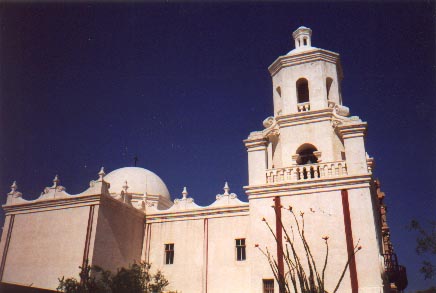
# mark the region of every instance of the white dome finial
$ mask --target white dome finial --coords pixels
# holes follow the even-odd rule
[[[295,30],[292,35],[294,39],[296,49],[301,48],[310,48],[311,46],[311,40],[312,30],[309,28],[302,26]]]

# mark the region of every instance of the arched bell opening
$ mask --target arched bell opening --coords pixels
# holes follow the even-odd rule
[[[297,97],[298,103],[304,103],[309,102],[309,93],[308,80],[304,78],[299,78],[296,83],[297,93]]]
[[[333,82],[333,79],[329,77],[327,77],[326,80],[326,88],[327,96],[327,100],[330,100],[330,92],[331,86]]]
[[[318,159],[314,152],[318,151],[316,147],[311,144],[303,144],[298,148],[296,153],[298,156],[296,160],[297,165],[302,165],[318,163]]]

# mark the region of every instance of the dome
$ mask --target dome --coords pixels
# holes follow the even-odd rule
[[[170,200],[170,195],[168,190],[165,184],[159,176],[152,172],[146,169],[137,167],[125,167],[123,168],[117,169],[107,174],[104,178],[106,182],[110,183],[110,193],[119,193],[122,191],[125,181],[127,181],[128,189],[128,193],[139,194],[160,195]]]

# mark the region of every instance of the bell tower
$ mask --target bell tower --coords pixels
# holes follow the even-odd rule
[[[329,235],[336,242],[330,247],[335,251],[335,255],[329,255],[330,279],[334,279],[348,255],[353,262],[340,292],[383,292],[381,231],[378,226],[380,219],[372,175],[373,160],[366,153],[364,139],[368,124],[356,116],[350,116],[349,109],[342,105],[341,82],[343,77],[339,54],[312,46],[312,29],[302,26],[292,33],[294,48],[286,54],[277,58],[268,68],[272,78],[273,92],[273,115],[263,121],[264,130],[251,132],[244,142],[248,153],[248,172],[249,182],[245,189],[249,199],[250,209],[251,238],[254,243],[264,244],[269,247],[278,247],[269,235],[260,219],[265,218],[270,224],[275,222],[277,234],[281,231],[276,208],[291,206],[310,216],[311,228],[307,235],[314,246],[312,250],[322,251],[322,243],[318,241],[324,235]],[[269,268],[252,266],[252,289],[261,278],[268,278]],[[365,248],[355,257],[351,253],[357,242]],[[283,258],[282,251],[277,248],[277,260]],[[252,262],[259,265],[264,260],[260,257]],[[333,290],[333,283],[327,283],[328,290]]]
[[[363,140],[366,129],[366,122],[362,122],[358,117],[349,117],[349,109],[342,104],[340,84],[343,77],[339,54],[312,46],[312,29],[303,26],[295,30],[292,35],[296,47],[285,55],[278,57],[268,68],[272,78],[274,115],[264,120],[264,131],[251,133],[245,142],[248,150],[249,162],[249,178],[250,184],[261,184],[280,179],[273,178],[288,178],[293,180],[321,178],[331,173],[336,174],[368,174],[367,159]],[[277,171],[281,175],[275,175]]]

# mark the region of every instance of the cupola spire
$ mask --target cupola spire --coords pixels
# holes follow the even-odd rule
[[[294,39],[296,49],[300,48],[304,48],[306,47],[310,48],[311,46],[311,40],[312,30],[309,28],[302,26],[298,28],[298,29],[294,31],[292,35]]]

